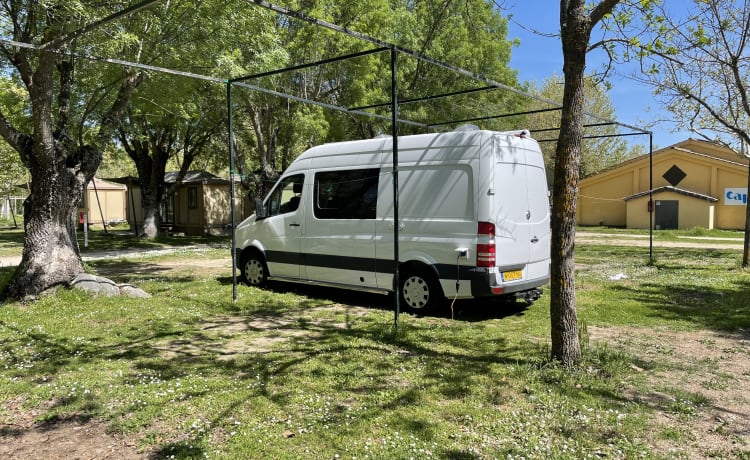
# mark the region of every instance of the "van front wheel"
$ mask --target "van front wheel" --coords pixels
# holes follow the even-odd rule
[[[440,289],[434,276],[423,268],[422,270],[406,271],[401,281],[400,291],[401,301],[406,309],[415,310],[431,310],[436,308],[442,301],[442,294]]]
[[[242,256],[240,267],[241,267],[241,274],[243,282],[249,286],[261,287],[266,283],[268,272],[265,261],[261,255],[256,251],[253,251]]]

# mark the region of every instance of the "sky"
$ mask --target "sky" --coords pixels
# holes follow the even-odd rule
[[[559,0],[514,0],[506,13],[512,14],[512,19],[509,23],[508,39],[519,39],[521,44],[513,49],[510,66],[518,71],[519,81],[536,81],[540,87],[544,80],[553,75],[562,76],[562,51],[559,37],[548,37],[533,33],[529,28],[545,34],[559,35]],[[697,135],[687,132],[671,133],[669,124],[650,126],[654,121],[671,118],[671,114],[662,109],[652,95],[650,88],[616,75],[609,80],[613,87],[609,92],[610,99],[616,111],[616,121],[652,130],[655,149],[668,146]],[[587,55],[587,73],[602,68],[602,59],[594,53]],[[648,149],[648,136],[633,136],[627,138],[629,143],[642,143]]]

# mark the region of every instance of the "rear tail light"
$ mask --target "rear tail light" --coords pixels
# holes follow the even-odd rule
[[[478,226],[476,252],[477,255],[476,262],[477,267],[494,267],[496,262],[495,235],[495,225],[487,222],[479,222]]]

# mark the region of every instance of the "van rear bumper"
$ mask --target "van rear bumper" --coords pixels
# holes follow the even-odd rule
[[[495,275],[487,271],[475,271],[471,284],[472,297],[491,297],[525,291],[543,286],[549,283],[551,277],[547,276],[530,280],[510,283],[502,285],[497,285]]]

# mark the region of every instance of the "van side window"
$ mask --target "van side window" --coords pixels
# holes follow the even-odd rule
[[[304,174],[298,174],[283,179],[269,196],[266,205],[268,213],[268,217],[291,212],[296,211],[300,202],[304,178]]]
[[[379,168],[320,172],[315,174],[314,191],[314,216],[319,219],[375,219],[377,204],[377,195],[380,172]]]

